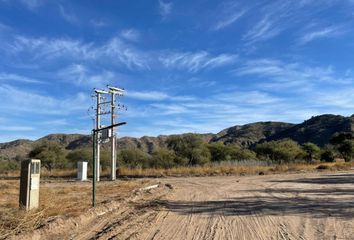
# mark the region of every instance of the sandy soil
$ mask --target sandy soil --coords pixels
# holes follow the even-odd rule
[[[26,236],[18,237],[24,239],[53,239],[57,238],[66,239],[201,239],[332,239],[354,239],[354,171],[344,173],[332,174],[311,173],[282,175],[213,177],[171,178],[151,180],[149,184],[160,182],[160,187],[149,191],[140,191],[133,194],[130,198],[123,202],[113,202],[86,213],[79,217],[55,222]]]

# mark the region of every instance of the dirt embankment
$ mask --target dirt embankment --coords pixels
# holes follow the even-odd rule
[[[344,173],[330,174],[312,173],[280,175],[215,177],[173,178],[159,179],[160,187],[146,191],[137,191],[124,201],[108,203],[79,216],[49,224],[24,237],[35,239],[146,239],[272,239],[354,239],[354,170]],[[151,184],[158,180],[151,180]]]

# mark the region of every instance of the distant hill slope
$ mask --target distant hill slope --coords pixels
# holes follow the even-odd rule
[[[28,154],[35,146],[40,145],[46,142],[56,143],[68,150],[72,150],[92,147],[92,138],[90,135],[72,134],[50,134],[35,141],[27,140],[17,140],[5,143],[0,143],[0,157],[12,159],[26,157]],[[166,139],[169,137],[162,135],[157,137],[151,137],[145,136],[140,138],[126,137],[121,138],[117,139],[117,145],[118,149],[129,149],[138,148],[148,153],[151,153],[160,148],[166,147]],[[216,134],[198,134],[205,140],[203,141],[209,142],[210,140]],[[110,147],[110,143],[101,145],[103,149],[107,149]]]
[[[354,117],[345,117],[338,115],[333,115],[327,114],[318,116],[312,118],[285,130],[277,133],[269,137],[267,140],[277,140],[281,139],[288,138],[292,139],[300,143],[311,142],[315,143],[320,146],[323,146],[328,143],[331,138],[335,133],[342,132],[354,132]]]
[[[354,117],[345,117],[338,115],[333,115],[327,114],[314,117],[299,124],[295,124],[280,122],[260,122],[227,128],[216,134],[199,134],[205,142],[214,142],[235,143],[247,147],[252,146],[260,142],[274,140],[289,138],[299,142],[299,143],[312,142],[322,146],[328,143],[331,137],[338,132],[354,132]],[[59,144],[68,150],[73,150],[92,146],[92,136],[76,134],[51,134],[35,141],[27,140],[18,140],[6,143],[0,143],[0,157],[12,159],[24,157],[37,145],[43,144],[45,142],[53,142]],[[140,138],[124,137],[117,140],[118,149],[127,149],[138,148],[146,152],[151,153],[157,149],[166,147],[166,140],[169,136],[162,135],[157,137],[151,137],[145,136]],[[102,148],[108,148],[110,144],[106,144]]]
[[[2,157],[12,159],[16,158],[17,156],[21,157],[25,156],[32,150],[34,141],[29,140],[28,140],[21,139],[17,140],[5,143],[0,143],[0,157]]]
[[[247,147],[259,142],[262,140],[265,140],[272,136],[272,135],[277,134],[294,126],[294,124],[279,122],[256,122],[258,123],[253,123],[240,126],[235,126],[224,130],[220,132],[210,141],[214,142],[235,143]]]

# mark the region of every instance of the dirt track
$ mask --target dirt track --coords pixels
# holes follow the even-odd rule
[[[152,184],[160,180],[162,186],[148,193],[139,192],[125,202],[113,204],[98,209],[79,218],[38,231],[31,237],[44,239],[60,237],[75,239],[200,239],[330,239],[354,239],[354,172],[337,174],[300,174],[239,177],[234,176],[228,177],[170,178],[156,180],[150,180]],[[165,186],[166,182],[173,186],[173,191]]]

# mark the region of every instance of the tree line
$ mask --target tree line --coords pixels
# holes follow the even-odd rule
[[[166,148],[160,148],[149,154],[138,148],[128,149],[121,149],[117,155],[118,165],[130,168],[169,168],[181,166],[193,166],[216,162],[248,160],[260,160],[275,163],[307,162],[320,161],[332,162],[337,158],[342,158],[346,161],[351,161],[354,157],[354,135],[351,133],[340,133],[333,136],[329,144],[321,148],[313,143],[309,143],[300,144],[290,139],[279,140],[260,143],[248,148],[242,147],[236,144],[225,144],[221,142],[209,143],[205,143],[199,135],[193,134],[173,135],[168,137],[166,141]],[[92,149],[86,148],[69,151],[57,144],[48,142],[35,147],[29,154],[29,158],[37,158],[42,160],[42,165],[49,170],[55,169],[72,168],[76,167],[76,161],[89,161],[89,166],[91,165],[92,157]],[[101,163],[103,168],[110,167],[110,155],[109,151],[103,149],[101,152]],[[7,168],[0,160],[0,168]],[[12,162],[10,168],[15,168]]]

